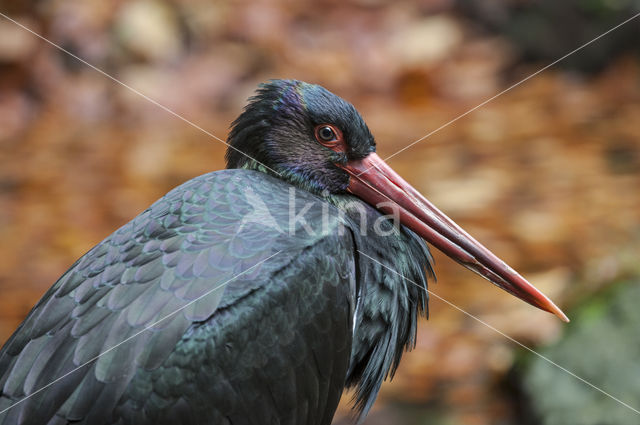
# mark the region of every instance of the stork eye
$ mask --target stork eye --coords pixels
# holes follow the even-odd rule
[[[340,129],[334,125],[325,123],[315,126],[315,137],[318,142],[326,147],[336,151],[344,149],[344,144],[343,135]]]
[[[320,127],[317,133],[318,136],[321,141],[327,142],[335,140],[337,137],[334,131],[331,127],[327,126],[323,126],[321,127]]]

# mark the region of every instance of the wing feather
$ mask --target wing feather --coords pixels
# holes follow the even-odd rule
[[[232,328],[244,323],[247,338],[258,338],[267,350],[278,351],[286,347],[303,358],[309,355],[298,332],[303,327],[325,337],[336,329],[326,312],[338,308],[343,322],[349,322],[350,286],[336,293],[336,281],[322,283],[333,291],[328,298],[308,287],[322,277],[309,270],[280,283],[272,277],[281,274],[327,235],[302,232],[292,235],[259,223],[242,223],[241,219],[257,209],[245,192],[252,187],[252,195],[266,199],[275,222],[289,219],[288,185],[278,180],[253,171],[228,170],[197,177],[172,191],[79,259],[48,291],[0,352],[0,408],[5,408],[27,396],[31,397],[0,415],[0,424],[80,423],[154,423],[160,419],[150,413],[171,406],[185,413],[179,421],[192,424],[187,418],[207,404],[195,397],[183,398],[201,377],[189,356],[217,356],[220,363],[211,365],[212,370],[228,367],[242,379],[251,379],[251,371],[234,371],[234,363],[243,359],[265,369],[274,357],[265,353],[238,354],[237,336],[221,331],[213,349],[202,336],[194,346],[194,326],[210,326],[212,321]],[[302,312],[315,318],[314,323],[289,323],[287,311],[274,309],[271,323],[282,328],[280,334],[262,342],[260,333],[247,325],[256,322],[256,310],[241,311],[233,306],[251,304],[266,285],[283,285],[278,303],[308,305],[307,297],[316,296],[312,309]],[[292,391],[304,393],[304,417],[327,396],[334,402],[337,383],[304,382],[300,374],[318,375],[318,370],[303,370],[309,366],[295,356],[296,376],[286,373],[279,378],[286,379]],[[228,379],[199,383],[220,390],[220,424],[233,401],[242,398],[256,406],[256,412],[271,412],[258,392],[244,393]],[[311,341],[319,368],[332,367],[328,353],[335,347]],[[341,282],[345,279],[330,268],[337,266],[328,258],[325,273]],[[279,410],[290,409],[292,401],[276,395]],[[31,395],[71,370],[79,369],[45,390]],[[313,195],[300,193],[309,202],[320,202]],[[343,347],[351,337],[344,332],[340,332]],[[287,253],[262,263],[281,250]],[[337,366],[347,368],[348,351],[344,361]],[[332,306],[338,298],[344,302],[338,307]],[[296,285],[296,279],[302,279],[307,285]],[[200,351],[183,351],[187,345]],[[345,268],[346,257],[341,259],[340,267]],[[271,317],[261,310],[265,320]],[[275,378],[265,373],[265,379]]]

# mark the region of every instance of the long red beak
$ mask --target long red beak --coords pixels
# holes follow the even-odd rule
[[[372,153],[363,159],[349,162],[344,168],[351,176],[348,190],[352,193],[386,214],[398,214],[401,223],[412,230],[441,251],[467,268],[479,274],[499,287],[528,303],[543,310],[553,313],[565,322],[569,321],[566,315],[548,298],[510,267],[472,237],[447,216],[440,211],[386,164],[376,153]]]

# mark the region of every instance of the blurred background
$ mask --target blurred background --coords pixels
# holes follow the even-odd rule
[[[389,164],[443,210],[562,306],[573,321],[568,325],[513,298],[435,252],[438,281],[430,290],[635,408],[640,409],[640,125],[640,19],[634,20],[389,160]],[[546,0],[298,1],[250,1],[232,2],[139,0],[99,1],[34,0],[18,2],[0,1],[0,11],[222,139],[257,84],[271,78],[294,78],[322,85],[355,104],[376,136],[383,159],[639,12],[639,0]],[[174,186],[197,175],[223,168],[224,145],[0,16],[0,343],[6,340],[46,289],[81,255]],[[640,415],[433,296],[430,319],[420,324],[417,349],[406,355],[392,383],[386,383],[366,424],[482,425],[487,424],[639,424]],[[348,393],[334,423],[350,424]]]

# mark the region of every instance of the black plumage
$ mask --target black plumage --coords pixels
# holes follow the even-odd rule
[[[226,424],[329,425],[345,387],[356,387],[355,412],[367,414],[384,380],[393,375],[405,350],[414,346],[418,316],[427,310],[427,278],[431,273],[431,257],[423,238],[467,267],[529,303],[566,318],[554,304],[422,197],[375,154],[375,141],[355,107],[321,87],[297,81],[276,80],[262,86],[232,127],[226,159],[229,169],[200,176],[176,188],[80,258],[41,299],[0,352],[0,425],[79,424]]]
[[[344,179],[338,168],[328,171],[290,167],[302,150],[315,148],[300,139],[309,123],[297,121],[308,112],[298,94],[304,82],[276,81],[264,86],[233,128],[229,143],[270,167],[286,176],[282,179],[265,174],[261,164],[230,149],[227,158],[232,169],[200,176],[175,189],[88,252],[67,271],[42,298],[0,353],[0,411],[17,404],[0,415],[0,424],[263,424],[329,424],[346,383],[358,387],[358,408],[365,411],[370,407],[384,378],[394,371],[404,349],[413,345],[418,312],[426,307],[425,292],[358,254],[358,250],[397,266],[399,271],[424,286],[430,256],[423,241],[405,227],[380,238],[370,229],[361,228],[361,218],[351,211],[341,212],[340,206],[357,201],[369,216],[368,227],[383,214],[344,191]],[[352,105],[340,100],[333,110],[323,111],[321,103],[312,105],[326,116],[306,115],[304,120],[327,120],[334,116],[358,121],[353,128],[354,156],[373,149],[373,139]],[[295,189],[295,214],[308,208],[295,230],[279,228],[290,222],[290,190]],[[339,99],[317,86],[304,85],[321,96],[315,103]],[[296,148],[272,148],[285,137]],[[260,151],[269,145],[272,158]],[[318,166],[322,158],[322,152],[313,158]],[[261,200],[268,210],[259,212]],[[257,220],[241,221],[254,214]],[[332,191],[320,197],[320,190]]]

